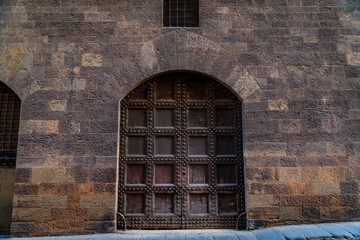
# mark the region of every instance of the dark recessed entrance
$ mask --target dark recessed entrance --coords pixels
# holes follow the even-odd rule
[[[226,88],[212,79],[197,74],[183,73],[172,73],[159,76],[147,81],[139,86],[121,101],[119,185],[119,212],[125,216],[128,228],[155,229],[196,228],[234,228],[239,215],[245,211],[244,190],[241,105],[240,100]],[[123,221],[118,219],[119,228],[123,228]],[[245,214],[241,221],[245,222]]]

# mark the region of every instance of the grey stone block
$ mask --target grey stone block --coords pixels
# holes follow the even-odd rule
[[[315,226],[317,226],[322,229],[328,232],[333,236],[331,237],[338,238],[350,238],[354,237],[354,236],[344,229],[340,227],[335,225],[336,224],[319,224]]]
[[[303,234],[307,239],[326,238],[330,238],[331,236],[331,234],[318,227],[314,225],[296,225],[298,226],[293,226],[294,229],[297,230]]]
[[[238,240],[238,239],[235,234],[231,233],[212,233],[211,236],[212,236],[214,240]]]
[[[252,232],[242,231],[238,231],[240,232],[236,232],[235,234],[239,240],[256,240],[256,239],[253,234]]]
[[[273,229],[269,228],[271,229],[265,229],[257,230],[253,231],[253,233],[256,239],[259,240],[285,240],[284,236],[277,231]]]
[[[274,227],[274,229],[282,234],[288,240],[298,240],[302,239],[304,240],[306,239],[304,235],[299,231],[298,231],[291,227],[293,226],[283,226],[279,227]]]
[[[186,238],[185,234],[178,233],[180,234],[170,234],[165,236],[165,239],[168,240],[185,240]]]
[[[211,236],[206,234],[187,234],[186,236],[186,240],[213,240]]]
[[[352,222],[350,223],[338,223],[334,224],[334,225],[346,230],[347,231],[353,235],[355,237],[359,238],[360,236],[360,222]]]

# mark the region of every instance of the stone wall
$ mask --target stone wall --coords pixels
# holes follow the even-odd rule
[[[359,94],[360,58],[359,17],[350,0],[200,0],[200,27],[182,29],[162,28],[162,0],[117,1],[113,0],[5,0],[0,2],[1,13],[0,50],[0,78],[18,94],[22,101],[22,107],[11,230],[13,235],[78,234],[96,232],[111,232],[115,230],[118,111],[119,100],[138,83],[158,73],[174,70],[192,70],[210,75],[224,83],[242,98],[244,105],[245,144],[248,215],[250,228],[289,223],[360,220],[359,184],[360,180],[360,107]]]

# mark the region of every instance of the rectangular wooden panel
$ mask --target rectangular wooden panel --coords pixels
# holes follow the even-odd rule
[[[238,200],[237,193],[219,193],[218,196],[218,213],[221,215],[237,215],[238,213]]]
[[[129,214],[144,214],[145,212],[145,194],[141,193],[133,193],[129,194],[126,194],[126,213]]]
[[[174,81],[163,80],[159,80],[158,82],[157,80],[156,87],[155,96],[156,100],[174,100],[175,98],[174,85]]]
[[[144,136],[128,136],[127,139],[127,154],[130,155],[146,155],[146,137]]]
[[[146,182],[145,172],[146,170],[146,165],[144,164],[127,164],[126,167],[126,183],[129,184],[145,184]]]
[[[207,184],[208,182],[208,165],[206,164],[190,164],[189,167],[189,184]]]
[[[155,155],[159,156],[163,155],[167,156],[171,156],[174,155],[174,137],[172,136],[155,136]]]
[[[175,127],[175,116],[174,109],[156,109],[155,112],[155,127],[164,127],[168,128],[169,127]]]
[[[174,206],[174,194],[160,193],[156,193],[155,196],[154,210],[155,214],[173,214],[175,209]]]
[[[236,111],[233,109],[216,109],[215,112],[215,117],[216,115],[215,122],[216,127],[220,127],[233,128],[236,126],[236,120],[235,115],[236,117]]]
[[[146,109],[129,109],[128,112],[128,119],[127,123],[129,128],[142,128],[146,127]]]
[[[189,156],[204,156],[208,155],[208,138],[205,136],[189,136],[188,140],[189,142],[188,150],[189,152]]]
[[[220,184],[236,184],[237,182],[237,168],[236,164],[217,164],[217,183]]]
[[[190,193],[189,196],[189,200],[190,214],[196,214],[205,215],[209,213],[209,198],[208,194],[202,193]]]
[[[192,108],[188,110],[188,127],[191,128],[205,128],[208,126],[207,119],[207,109],[204,109]]]
[[[173,184],[174,182],[174,168],[173,170],[174,165],[172,164],[156,164],[155,167],[155,184]]]
[[[237,143],[236,138],[235,136],[231,136],[225,135],[227,136],[217,136],[216,139],[216,154],[219,155],[235,156],[237,152]]]
[[[206,82],[202,81],[193,81],[189,80],[188,85],[188,100],[193,101],[206,101],[208,96],[207,86]]]

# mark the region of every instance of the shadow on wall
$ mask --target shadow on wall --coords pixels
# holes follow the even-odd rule
[[[11,222],[12,210],[13,192],[13,188],[15,176],[15,168],[0,168],[0,235],[3,234],[8,234],[10,231]]]

